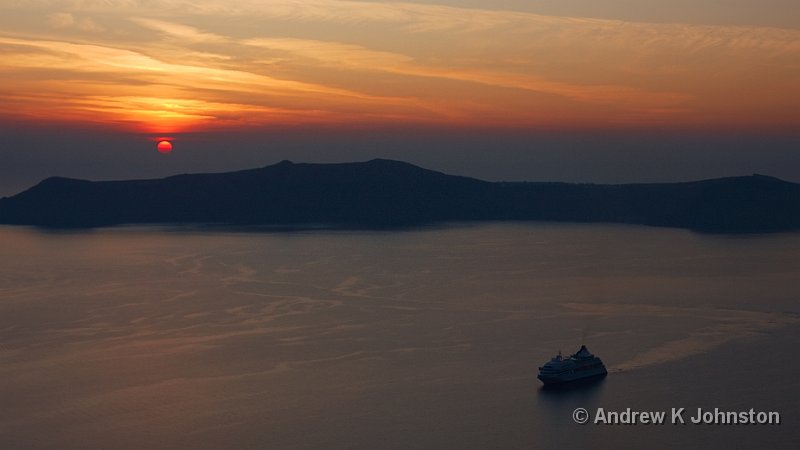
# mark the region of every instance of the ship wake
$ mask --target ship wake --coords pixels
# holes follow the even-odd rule
[[[641,351],[629,359],[609,367],[609,372],[624,372],[667,363],[711,352],[716,348],[732,341],[749,338],[782,327],[800,324],[800,315],[789,313],[774,313],[727,309],[670,307],[653,305],[604,304],[570,303],[565,306],[591,316],[642,317],[675,319],[680,318],[704,319],[710,324],[690,331],[682,337],[665,342]]]

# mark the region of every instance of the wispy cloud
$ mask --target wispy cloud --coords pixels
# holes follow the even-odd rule
[[[318,0],[223,1],[215,0],[63,0],[6,1],[0,23],[7,31],[0,33],[0,51],[11,56],[0,61],[0,94],[9,97],[30,94],[31,109],[55,107],[43,102],[41,92],[62,93],[92,101],[94,113],[106,108],[110,115],[123,116],[126,104],[139,121],[183,117],[206,125],[241,110],[241,117],[257,118],[263,113],[269,123],[279,122],[282,113],[292,122],[329,120],[360,121],[392,121],[529,126],[657,125],[777,124],[784,127],[799,125],[800,31],[794,29],[641,23],[414,3]],[[20,27],[12,20],[16,11],[41,11],[42,28]],[[57,110],[64,115],[87,116],[86,106],[77,101]],[[159,97],[163,104],[183,105],[182,110],[157,107]],[[116,98],[118,103],[97,100]]]
[[[410,56],[395,53],[374,51],[357,45],[297,39],[255,39],[244,42],[249,45],[287,52],[296,57],[310,59],[328,67],[346,68],[364,71],[385,72],[421,77],[435,78],[483,84],[489,86],[517,89],[557,95],[581,101],[596,103],[641,102],[641,106],[670,105],[686,100],[688,96],[675,93],[648,92],[647,90],[624,86],[604,85],[579,85],[550,80],[540,77],[479,68],[455,70],[442,66],[425,65],[416,63]]]
[[[222,43],[229,40],[225,37],[213,33],[203,32],[193,27],[160,20],[144,18],[133,18],[132,21],[144,27],[161,33],[167,36],[187,41],[193,43]]]
[[[246,71],[166,62],[134,51],[87,44],[0,38],[0,48],[16,52],[13,61],[5,64],[8,70],[36,70],[45,67],[58,67],[59,77],[49,76],[47,80],[29,79],[15,80],[14,89],[0,89],[0,95],[7,100],[25,98],[28,103],[20,103],[16,111],[29,111],[39,108],[52,113],[46,116],[77,116],[84,120],[93,114],[106,113],[122,122],[149,123],[168,122],[177,126],[190,124],[194,120],[208,126],[212,118],[231,117],[233,112],[250,119],[240,122],[253,123],[254,119],[267,117],[276,123],[303,121],[298,119],[305,114],[311,122],[317,122],[322,115],[337,123],[334,113],[345,113],[359,104],[364,109],[379,107],[387,111],[406,108],[416,102],[399,98],[383,97],[317,84],[276,78]],[[38,95],[25,97],[20,91],[35,91]],[[199,92],[206,100],[196,100]]]
[[[73,15],[69,13],[55,13],[49,15],[47,20],[50,25],[56,28],[67,28],[73,26],[75,22]]]
[[[77,19],[73,14],[61,12],[48,15],[47,20],[48,24],[54,28],[61,29],[75,28],[82,31],[100,33],[106,31],[106,29],[96,23],[90,18],[81,18]]]

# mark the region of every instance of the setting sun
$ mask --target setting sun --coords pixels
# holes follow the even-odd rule
[[[160,153],[165,154],[170,153],[172,150],[173,146],[171,142],[167,140],[162,140],[157,143],[157,148]]]

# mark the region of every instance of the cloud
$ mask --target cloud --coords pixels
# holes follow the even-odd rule
[[[647,90],[615,85],[580,85],[550,80],[545,78],[523,74],[506,73],[500,70],[478,69],[455,69],[418,64],[411,56],[388,52],[375,51],[358,45],[310,40],[292,39],[253,39],[243,42],[247,45],[286,52],[300,58],[312,59],[328,67],[345,68],[366,71],[381,72],[481,84],[496,87],[509,88],[557,95],[580,101],[595,103],[628,103],[641,108],[652,108],[672,106],[688,99],[688,95],[675,93],[649,92]]]
[[[106,29],[99,25],[89,18],[81,19],[77,25],[80,30],[88,32],[97,33],[101,33],[106,31]]]
[[[71,27],[75,24],[75,20],[72,14],[68,13],[55,13],[48,16],[47,21],[49,25],[55,28],[67,28]]]
[[[303,58],[311,59],[331,66],[362,69],[369,69],[381,71],[392,70],[413,63],[413,58],[399,53],[372,50],[359,45],[336,42],[291,38],[259,38],[243,40],[241,44],[285,52]]]
[[[176,126],[200,125],[211,126],[212,119],[246,115],[250,120],[239,120],[250,124],[319,122],[338,123],[344,119],[355,120],[360,115],[371,118],[408,116],[414,110],[418,115],[422,110],[416,100],[366,94],[361,92],[306,82],[276,78],[247,71],[168,62],[134,51],[96,45],[0,37],[0,48],[14,53],[13,60],[4,64],[6,69],[22,71],[27,74],[47,67],[49,72],[63,74],[57,78],[50,74],[47,81],[25,76],[0,89],[0,97],[17,112],[54,118],[71,117],[86,121],[95,115],[110,121],[146,124],[169,122]]]
[[[13,17],[14,8],[60,10],[47,17],[48,31],[17,30],[7,21],[1,45],[16,57],[0,61],[4,81],[47,71],[51,78],[97,81],[102,75],[126,99],[140,94],[138,86],[158,86],[165,98],[204,99],[210,105],[229,104],[307,112],[308,117],[390,118],[402,121],[454,121],[461,123],[553,124],[558,121],[580,126],[587,124],[671,124],[768,122],[800,124],[795,105],[800,99],[796,83],[800,48],[800,30],[772,28],[640,23],[415,3],[317,0],[288,0],[223,2],[218,0],[124,0],[116,3],[99,0],[46,1],[5,3],[5,17]],[[55,91],[54,82],[31,78],[18,86],[46,85]],[[76,86],[62,82],[62,89],[73,93]],[[228,114],[210,113],[208,117],[232,117]],[[114,30],[105,34],[99,23]]]
[[[47,18],[47,23],[52,27],[58,29],[63,29],[74,28],[83,31],[93,33],[100,33],[106,31],[105,28],[99,25],[89,18],[76,19],[74,15],[66,12],[50,14]]]
[[[193,27],[166,21],[153,19],[143,18],[132,18],[131,21],[141,26],[164,34],[170,37],[193,43],[220,43],[228,41],[226,37],[211,33],[200,31]]]

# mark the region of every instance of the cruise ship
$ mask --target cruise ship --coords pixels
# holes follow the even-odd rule
[[[539,368],[539,374],[537,378],[546,385],[551,385],[564,383],[591,378],[607,376],[607,371],[601,359],[595,356],[589,352],[585,345],[582,345],[578,352],[566,358],[562,357],[561,352],[556,356]]]

